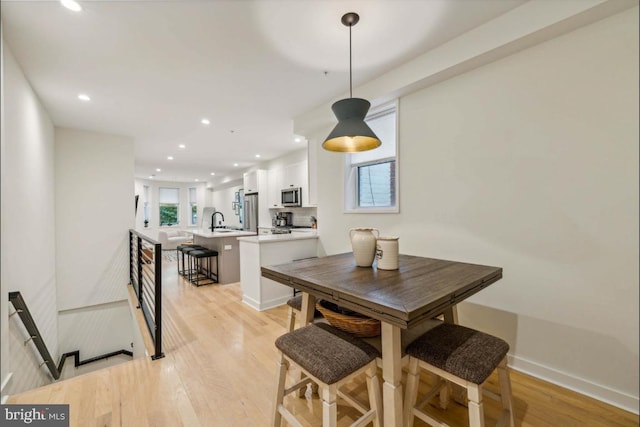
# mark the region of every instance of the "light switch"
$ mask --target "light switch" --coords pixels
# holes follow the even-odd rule
[[[232,250],[232,245],[224,245],[224,250]]]

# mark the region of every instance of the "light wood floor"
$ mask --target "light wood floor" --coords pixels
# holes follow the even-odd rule
[[[164,263],[164,329],[163,333],[165,358],[154,361],[147,357],[56,383],[12,397],[8,403],[51,404],[60,403],[70,404],[70,425],[74,427],[97,426],[188,426],[268,426],[275,384],[276,351],[273,343],[276,337],[285,332],[287,309],[282,307],[259,313],[242,303],[239,284],[196,287],[177,277],[174,263]],[[512,371],[516,426],[638,426],[638,416],[581,395]],[[290,395],[286,401],[307,425],[321,425],[321,412],[319,400],[308,393],[305,400]],[[466,425],[466,408],[453,402],[447,411],[440,414],[452,425]],[[348,425],[356,418],[355,412],[345,405],[339,405],[339,426]],[[487,422],[495,423],[498,411],[497,405],[487,398],[486,409]],[[352,383],[350,387],[364,398],[366,390],[360,383]],[[496,379],[492,376],[490,388],[497,390]]]

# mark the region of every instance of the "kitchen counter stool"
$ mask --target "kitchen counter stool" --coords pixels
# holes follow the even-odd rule
[[[196,250],[202,250],[207,249],[201,246],[190,244],[189,245],[183,244],[177,246],[176,250],[177,254],[177,264],[178,274],[188,278],[189,274],[189,270],[185,266],[191,266],[189,255],[190,252]],[[186,264],[185,261],[185,254],[186,256]],[[182,270],[180,267],[182,264]]]
[[[298,295],[291,298],[286,302],[289,307],[288,320],[288,332],[293,331],[295,328],[297,315],[301,313],[302,307],[302,295]],[[314,318],[321,318],[322,314],[316,309],[314,313]]]
[[[303,296],[301,294],[291,298],[286,302],[289,307],[288,314],[288,331],[290,332],[294,330],[296,326],[296,321],[297,315],[301,313],[302,309],[302,300]],[[318,393],[318,385],[315,383],[311,383],[311,393],[317,395]],[[305,387],[300,388],[298,393],[301,398],[305,397]],[[314,318],[319,318],[323,317],[321,313],[316,309],[314,312]]]
[[[407,347],[406,351],[409,356],[409,362],[404,407],[405,427],[413,426],[414,415],[432,426],[440,426],[444,425],[440,420],[420,409],[440,391],[447,392],[446,380],[467,389],[469,422],[470,427],[484,427],[483,393],[502,402],[503,412],[498,424],[514,427],[514,418],[511,388],[506,356],[509,348],[506,342],[498,338],[463,326],[448,323],[444,323],[425,333]],[[420,367],[440,377],[432,389],[416,404],[418,389]],[[500,395],[484,390],[482,385],[497,367],[500,387]]]
[[[311,381],[317,382],[321,390],[323,427],[337,427],[337,399],[339,395],[361,412],[362,416],[351,425],[361,426],[373,421],[374,427],[382,427],[382,412],[381,389],[377,374],[376,360],[380,355],[378,350],[361,340],[339,330],[327,324],[318,323],[308,325],[285,334],[277,339],[275,343],[280,352],[280,359],[278,365],[277,388],[273,414],[273,427],[280,427],[283,416],[290,425],[301,427],[302,425],[283,404],[285,395],[297,390]],[[369,409],[339,390],[340,386],[362,374],[366,376],[367,389],[369,397]],[[286,374],[289,363],[297,365],[302,371],[304,375],[303,379],[286,389]]]
[[[218,252],[214,250],[204,248],[202,249],[197,249],[189,252],[188,255],[191,260],[189,271],[189,281],[198,286],[216,283],[218,283],[218,266],[219,268],[218,259]],[[215,259],[216,268],[214,273],[212,269],[212,258]],[[206,267],[202,264],[206,260]]]

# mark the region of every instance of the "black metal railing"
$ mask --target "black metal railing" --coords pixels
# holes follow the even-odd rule
[[[60,378],[65,361],[67,357],[73,356],[75,360],[74,365],[76,367],[118,355],[123,354],[133,357],[133,352],[124,349],[81,361],[79,350],[62,354],[58,365],[55,364],[52,357],[29,309],[24,299],[19,291],[9,292],[9,299],[16,311],[10,315],[18,314],[30,337],[25,342],[25,344],[32,340],[43,361],[39,366],[46,365],[55,381]]]
[[[130,250],[130,283],[135,291],[138,302],[138,306],[141,310],[154,344],[154,351],[153,360],[164,357],[162,349],[162,248],[160,243],[130,228],[129,232]]]

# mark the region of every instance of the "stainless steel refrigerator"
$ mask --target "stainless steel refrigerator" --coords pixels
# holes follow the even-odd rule
[[[248,231],[257,232],[258,228],[258,193],[248,194],[244,195],[243,218],[243,230]]]

